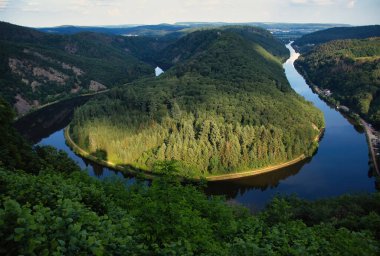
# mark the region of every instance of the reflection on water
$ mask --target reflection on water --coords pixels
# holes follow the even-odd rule
[[[83,104],[89,100],[92,96],[82,96],[71,99],[65,100],[55,104],[47,106],[22,118],[18,120],[14,123],[14,127],[27,139],[34,144],[38,143],[41,139],[49,136],[53,133],[66,127],[70,123],[75,108]]]
[[[291,57],[284,65],[286,75],[293,89],[298,93],[310,101],[324,113],[326,124],[326,129],[317,151],[313,157],[283,169],[260,175],[227,181],[210,182],[205,190],[208,195],[224,195],[232,202],[240,203],[254,210],[262,208],[274,196],[278,194],[295,194],[303,198],[312,199],[338,195],[353,192],[371,192],[380,186],[373,176],[368,164],[369,158],[365,135],[360,127],[355,127],[337,111],[325,103],[315,94],[310,89],[303,78],[295,69],[293,63],[297,56],[289,44],[288,47],[291,52]],[[86,169],[89,175],[102,179],[115,176],[128,178],[128,182],[134,182],[134,179],[127,175],[85,160],[74,154],[66,144],[64,138],[63,129],[71,119],[74,108],[86,101],[69,101],[63,104],[57,104],[17,122],[15,126],[32,141],[44,145],[51,145],[68,153],[71,158],[79,164],[81,168]]]
[[[299,162],[291,166],[280,169],[278,171],[270,172],[254,176],[241,178],[230,181],[220,181],[209,183],[207,188],[205,190],[208,194],[217,195],[225,195],[228,199],[232,199],[238,196],[242,196],[248,191],[252,189],[263,191],[276,188],[280,183],[280,181],[297,174],[301,170],[304,165],[310,161],[310,158]]]

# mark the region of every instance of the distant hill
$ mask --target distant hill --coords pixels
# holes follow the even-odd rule
[[[159,37],[164,36],[168,38],[178,38],[190,32],[194,32],[195,30],[215,28],[219,28],[225,26],[247,26],[260,27],[269,30],[276,37],[286,42],[300,37],[306,34],[325,29],[335,27],[344,27],[349,25],[343,24],[306,23],[282,23],[260,22],[233,23],[219,22],[178,22],[173,24],[141,25],[101,26],[103,27],[95,26],[63,26],[55,27],[35,28],[39,31],[58,34],[73,34],[83,32],[95,32],[115,35],[134,36],[138,36]]]
[[[304,51],[308,49],[312,46],[324,43],[335,40],[346,39],[360,39],[372,37],[380,37],[380,25],[373,25],[369,26],[345,27],[339,27],[331,28],[307,34],[296,40],[293,44],[300,48]]]
[[[82,32],[92,32],[110,34],[114,35],[135,36],[151,36],[149,37],[163,36],[167,35],[171,33],[178,32],[184,29],[188,28],[188,26],[181,25],[160,24],[156,25],[150,25],[128,26],[112,27],[80,26],[63,26],[55,27],[37,28],[37,30],[44,32],[50,33],[61,34],[74,34]],[[184,34],[182,33],[178,33],[177,36]]]
[[[305,76],[312,83],[323,89],[329,89],[332,93],[331,97],[339,104],[345,105],[380,128],[380,37],[376,37],[378,38],[337,40],[326,43],[315,47],[310,51],[302,55],[296,62],[296,66]]]
[[[143,76],[154,76],[154,62],[155,54],[170,42],[165,39],[160,40],[153,38],[137,37],[127,37],[89,32],[85,32],[69,35],[62,35],[45,33],[29,28],[18,26],[0,21],[0,68],[2,75],[0,79],[0,94],[16,108],[19,115],[28,112],[31,108],[78,94],[103,90],[132,81]]]

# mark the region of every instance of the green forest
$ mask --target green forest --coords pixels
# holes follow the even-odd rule
[[[311,83],[323,89],[329,89],[332,93],[331,97],[335,100],[336,104],[341,104],[347,106],[352,110],[360,115],[375,125],[380,127],[380,37],[365,39],[337,40],[316,47],[309,52],[301,56],[296,62],[296,66],[305,76]]]
[[[294,43],[298,50],[304,53],[310,50],[315,46],[332,41],[336,40],[355,39],[364,39],[372,37],[380,37],[380,25],[371,25],[367,26],[358,26],[336,27],[326,29],[303,35],[302,37],[295,40]]]
[[[154,67],[151,61],[156,52],[171,42],[169,38],[127,37],[88,32],[69,35],[63,35],[43,33],[34,29],[18,26],[0,21],[0,70],[1,74],[0,81],[0,94],[13,105],[18,106],[16,103],[21,100],[23,104],[28,106],[26,110],[16,107],[20,114],[25,114],[32,108],[38,107],[47,103],[95,91],[103,90],[132,81],[145,76],[154,76]]]
[[[293,197],[276,197],[261,211],[253,214],[243,207],[226,203],[222,197],[208,197],[202,192],[203,187],[202,183],[184,186],[179,183],[174,174],[181,171],[179,166],[173,161],[165,161],[155,167],[159,170],[165,170],[166,175],[156,179],[148,186],[146,182],[138,181],[131,185],[117,178],[101,181],[89,176],[83,171],[63,152],[50,147],[32,147],[20,137],[12,127],[14,114],[9,105],[0,97],[0,152],[2,157],[0,163],[0,255],[7,255],[269,255],[378,255],[380,251],[380,234],[378,228],[380,224],[380,193],[341,196],[341,197],[310,202]]]
[[[117,87],[105,94],[95,98],[76,110],[70,128],[70,136],[82,148],[95,156],[118,165],[153,171],[156,161],[177,160],[181,167],[181,175],[189,178],[229,173],[259,168],[293,159],[301,155],[311,156],[318,144],[316,139],[324,125],[322,113],[292,90],[285,76],[281,63],[289,54],[286,48],[268,32],[262,29],[245,27],[225,27],[225,28],[193,32],[166,47],[161,55],[170,68],[162,75],[156,78],[146,78]]]

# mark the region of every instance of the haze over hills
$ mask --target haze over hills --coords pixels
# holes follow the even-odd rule
[[[35,28],[41,31],[45,32],[63,34],[70,34],[87,31],[129,36],[151,36],[156,37],[170,34],[170,37],[179,37],[184,35],[189,32],[199,29],[214,28],[224,26],[252,26],[264,28],[272,32],[275,36],[288,40],[289,38],[293,40],[305,34],[328,28],[350,26],[346,24],[319,24],[309,23],[305,24],[299,23],[287,23],[255,22],[238,23],[218,22],[179,22],[172,24],[142,25],[131,25],[109,26],[100,27],[78,26],[70,26],[72,25],[55,27]]]
[[[163,51],[162,57],[166,62],[168,70],[158,78],[148,78],[113,89],[107,94],[90,101],[76,111],[70,129],[70,133],[75,142],[83,149],[96,157],[122,166],[126,165],[151,171],[156,161],[169,160],[177,160],[182,167],[179,176],[196,177],[235,172],[253,168],[258,168],[312,154],[317,146],[315,139],[324,125],[321,113],[313,106],[297,95],[291,88],[284,74],[282,62],[289,54],[284,45],[266,30],[252,27],[227,27],[193,32],[167,46]]]
[[[40,31],[44,32],[62,34],[73,34],[81,32],[93,32],[111,34],[117,35],[134,36],[162,36],[171,33],[178,32],[189,27],[190,26],[182,25],[159,24],[157,25],[136,25],[138,26],[129,25],[97,27],[81,26],[75,26],[69,25],[56,27],[36,28]]]

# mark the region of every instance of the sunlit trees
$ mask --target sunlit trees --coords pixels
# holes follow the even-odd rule
[[[195,176],[206,176],[212,174],[236,172],[252,168],[258,168],[290,160],[303,154],[307,156],[311,154],[313,142],[319,131],[313,129],[313,124],[320,129],[324,126],[322,114],[312,105],[292,91],[285,77],[280,61],[286,55],[274,56],[283,45],[265,32],[259,30],[251,32],[249,28],[237,28],[233,29],[201,31],[181,39],[166,50],[170,56],[182,49],[187,57],[157,78],[143,80],[122,86],[92,100],[75,111],[74,118],[70,127],[70,133],[77,144],[90,153],[100,150],[106,151],[108,159],[116,164],[128,164],[152,171],[156,160],[176,160],[180,162],[185,173]],[[193,48],[189,41],[200,42],[199,38],[206,39],[208,46]],[[265,46],[259,47],[259,42]],[[259,34],[250,35],[254,32]]]

